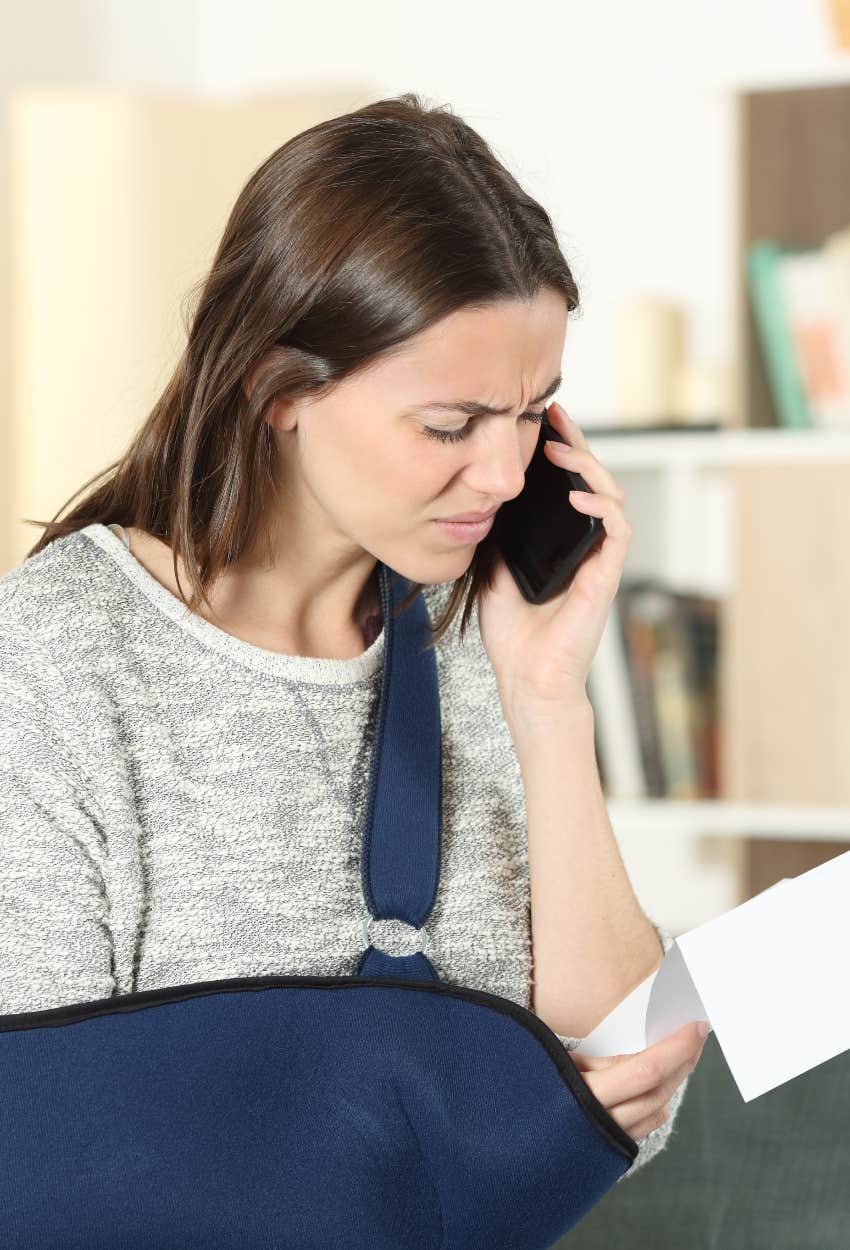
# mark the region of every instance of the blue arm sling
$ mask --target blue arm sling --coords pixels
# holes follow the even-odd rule
[[[272,975],[214,980],[136,992],[50,1009],[0,1016],[0,1245],[6,1250],[382,1250],[545,1250],[572,1228],[631,1167],[639,1147],[594,1096],[557,1036],[533,1012],[506,998],[443,981],[424,951],[393,956],[368,943],[369,918],[396,918],[421,931],[437,899],[441,858],[442,780],[439,687],[427,608],[421,592],[395,617],[410,583],[381,563],[379,568],[385,637],[382,681],[362,845],[365,949],[353,976]]]

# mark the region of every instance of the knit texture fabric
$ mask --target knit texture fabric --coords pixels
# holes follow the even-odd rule
[[[242,641],[193,613],[139,563],[116,530],[97,522],[54,542],[0,578],[0,1014],[31,1011],[197,981],[270,974],[352,976],[362,953],[361,833],[382,672],[384,635],[379,618],[364,653],[349,659],[289,656]],[[440,888],[427,928],[429,957],[443,980],[531,1005],[530,897],[524,793],[519,765],[474,611],[463,644],[456,619],[436,648],[441,705],[443,780],[443,831]],[[688,1081],[673,1096],[669,1121],[645,1137],[626,1180],[667,1144]],[[407,926],[386,920],[371,925],[370,939],[393,955],[419,948]],[[445,605],[451,582],[422,589],[432,621]],[[656,925],[665,952],[673,937]],[[581,1039],[557,1035],[569,1050]]]

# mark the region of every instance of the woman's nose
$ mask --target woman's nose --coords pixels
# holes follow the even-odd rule
[[[475,458],[473,469],[475,487],[482,496],[488,495],[503,501],[514,497],[521,492],[525,481],[525,454],[519,438],[514,431],[503,438],[495,438],[482,445],[480,452]]]

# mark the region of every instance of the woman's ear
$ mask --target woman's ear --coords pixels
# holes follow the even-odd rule
[[[297,403],[291,399],[279,399],[270,404],[264,416],[265,421],[274,429],[285,431],[293,431],[297,425]]]
[[[269,404],[263,419],[273,428],[284,430],[293,429],[297,421],[294,402],[290,399],[278,399]],[[242,388],[246,398],[250,399],[257,384],[260,380],[264,369],[268,366],[272,353],[265,353],[256,360],[243,377]]]
[[[264,353],[256,360],[243,377],[242,382],[242,389],[247,399],[250,399],[257,381],[268,361],[269,353]]]

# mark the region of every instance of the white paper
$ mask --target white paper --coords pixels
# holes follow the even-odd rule
[[[749,1101],[850,1048],[850,993],[846,962],[850,945],[850,851],[797,877],[785,879],[737,907],[676,938],[656,971],[636,988],[583,1040],[577,1051],[592,1056],[634,1053],[659,1041],[692,1020],[709,1021],[744,1100]]]

